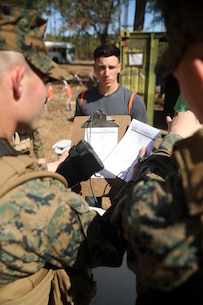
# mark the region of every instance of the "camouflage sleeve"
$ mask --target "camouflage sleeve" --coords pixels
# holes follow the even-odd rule
[[[174,147],[173,156],[174,161],[179,169],[180,175],[185,196],[184,195],[190,214],[192,215],[196,215],[200,214],[203,208],[203,197],[202,186],[201,181],[203,181],[203,130],[201,129],[200,131],[196,132],[193,136],[183,140],[176,143]]]
[[[115,200],[116,207],[112,219],[113,223],[116,223],[120,229],[121,234],[127,245],[128,259],[128,263],[130,267],[136,274],[138,281],[140,278],[145,285],[159,289],[168,290],[175,288],[187,280],[193,274],[197,271],[199,264],[199,259],[201,232],[201,228],[197,217],[190,217],[185,201],[185,195],[182,187],[181,178],[177,164],[172,157],[170,157],[171,144],[174,139],[171,135],[166,137],[157,151],[154,155],[144,162],[139,179],[135,182],[131,181],[123,188]]]
[[[137,180],[148,179],[154,179],[161,180],[165,179],[166,175],[168,175],[168,173],[172,174],[176,169],[174,163],[172,162],[171,161],[170,157],[172,152],[173,146],[178,140],[182,139],[182,137],[178,135],[170,134],[165,136],[157,150],[148,158],[143,163]]]
[[[47,163],[37,163],[38,168],[43,171],[47,171],[48,169]]]
[[[1,242],[0,261],[0,267],[2,276],[0,281],[0,285],[6,283],[10,280],[23,277],[36,272],[42,268],[46,263],[56,268],[61,268],[72,267],[78,269],[90,268],[103,265],[110,266],[119,266],[121,262],[117,251],[102,231],[101,218],[95,211],[90,210],[88,204],[77,194],[66,188],[57,180],[49,178],[39,178],[27,182],[11,191],[0,204]]]
[[[33,132],[33,149],[36,159],[40,159],[45,157],[44,152],[43,145],[40,134],[38,130],[37,130]]]
[[[170,156],[173,150],[173,147],[174,145],[177,141],[182,139],[182,137],[176,134],[167,134],[163,139],[158,148],[156,152],[153,153],[156,155],[161,155]]]

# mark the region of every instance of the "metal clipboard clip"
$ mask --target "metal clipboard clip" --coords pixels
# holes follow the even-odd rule
[[[119,127],[119,125],[112,117],[108,116],[104,113],[102,109],[97,109],[97,110],[93,112],[92,116],[80,127],[83,128],[87,128],[92,127],[90,128],[99,127]]]

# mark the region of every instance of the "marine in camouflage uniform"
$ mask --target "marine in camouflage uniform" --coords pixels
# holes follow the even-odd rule
[[[141,168],[136,181],[129,182],[121,191],[114,200],[116,207],[112,221],[118,225],[127,245],[127,256],[128,266],[136,275],[138,297],[136,304],[154,304],[158,305],[175,304],[203,304],[203,283],[202,222],[203,200],[202,184],[203,178],[203,130],[201,129],[192,136],[185,139],[175,134],[167,134],[156,152],[140,164]],[[156,66],[156,70],[159,75],[165,76],[174,71],[180,63],[188,47],[192,44],[198,42],[203,42],[203,1],[159,0],[158,2],[165,18],[169,45],[168,49]],[[199,83],[202,89],[202,79]],[[180,90],[184,94],[186,90]]]
[[[29,155],[33,157],[37,160],[38,167],[42,170],[47,170],[47,165],[45,162],[45,157],[42,140],[40,134],[38,130],[36,130],[32,132],[31,131],[27,132],[15,132],[12,138],[11,144],[15,149],[16,150],[24,154]],[[44,161],[42,164],[42,160]]]
[[[3,109],[0,114],[1,120],[6,116],[11,115],[15,122],[7,125],[0,123],[0,166],[1,170],[0,183],[0,304],[13,305],[25,304],[46,305],[50,296],[50,304],[75,304],[84,305],[89,303],[95,292],[95,284],[91,275],[91,268],[104,265],[109,266],[117,266],[121,265],[124,249],[122,243],[117,237],[117,231],[114,226],[109,223],[108,218],[99,216],[96,212],[91,210],[86,202],[77,194],[68,189],[65,181],[61,175],[54,173],[38,170],[35,162],[31,157],[21,155],[8,143],[15,132],[14,128],[21,126],[31,128],[30,117],[34,122],[38,121],[42,107],[46,98],[46,92],[43,82],[45,75],[52,79],[68,79],[72,77],[48,58],[43,39],[47,22],[37,15],[35,11],[19,8],[5,7],[0,6],[0,61],[5,72],[0,74],[0,104]],[[36,88],[36,93],[28,99],[29,90],[26,89],[26,85],[32,83]],[[7,68],[8,63],[2,60],[6,55],[13,63]],[[9,81],[9,86],[3,91],[4,83]],[[4,91],[10,92],[5,102]],[[11,105],[15,107],[15,111],[10,111]],[[29,119],[25,118],[29,111]],[[25,115],[20,115],[23,110]]]

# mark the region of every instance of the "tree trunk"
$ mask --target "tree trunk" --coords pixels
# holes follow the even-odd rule
[[[134,31],[142,31],[144,27],[145,10],[146,6],[147,0],[136,0],[135,14],[134,19],[134,28],[133,26]]]

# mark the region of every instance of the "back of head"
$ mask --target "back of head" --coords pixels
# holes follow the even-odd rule
[[[177,66],[181,59],[185,51],[189,45],[199,42],[203,42],[203,0],[157,0],[157,3],[163,15],[166,27],[166,37],[169,43],[169,45],[166,51],[161,58],[158,63],[155,70],[158,75],[166,76],[173,72]]]
[[[95,60],[101,57],[105,57],[116,56],[119,60],[120,62],[120,52],[119,47],[118,49],[115,45],[111,44],[102,44],[96,48],[94,52],[94,60],[97,61]]]
[[[73,77],[62,69],[48,57],[47,51],[46,47],[44,43],[44,35],[47,25],[47,21],[41,18],[35,10],[28,10],[23,8],[17,7],[0,5],[0,50],[7,51],[12,51],[17,52],[22,54],[30,65],[34,67],[42,73],[54,79],[63,79],[67,80]]]

